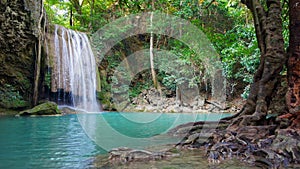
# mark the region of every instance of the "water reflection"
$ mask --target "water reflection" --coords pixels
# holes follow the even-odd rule
[[[222,117],[220,114],[212,114],[208,115],[200,114],[196,116],[193,114],[162,114],[157,118],[157,114],[147,113],[135,114],[137,113],[130,113],[125,115],[136,120],[129,120],[120,113],[104,113],[100,114],[92,114],[84,115],[84,114],[53,117],[0,117],[0,168],[7,168],[11,169],[24,168],[88,168],[92,163],[91,159],[99,154],[105,153],[106,151],[116,147],[125,146],[135,148],[141,148],[160,145],[170,143],[176,143],[179,138],[171,138],[165,135],[158,135],[167,131],[171,128],[186,122],[198,120],[215,120]],[[146,119],[154,119],[148,123],[144,123]],[[139,116],[143,122],[139,123]]]
[[[89,137],[98,145],[102,148],[108,151],[113,148],[120,147],[141,148],[149,146],[167,144],[173,144],[177,142],[183,138],[179,138],[170,137],[161,134],[165,133],[170,129],[175,127],[178,125],[189,122],[194,122],[198,120],[209,121],[213,121],[218,120],[223,117],[228,115],[215,113],[207,114],[194,114],[174,113],[170,114],[166,113],[161,114],[155,113],[127,113],[109,112],[111,113],[93,114],[78,114],[78,118],[82,126]]]

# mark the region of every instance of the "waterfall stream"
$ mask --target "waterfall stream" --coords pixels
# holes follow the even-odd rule
[[[97,69],[95,59],[87,35],[84,33],[71,30],[65,28],[61,26],[55,25],[54,36],[54,57],[52,61],[51,91],[57,93],[57,102],[60,104],[72,104],[75,108],[84,110],[90,112],[95,112],[100,111],[99,105],[97,104],[96,95],[96,71]]]

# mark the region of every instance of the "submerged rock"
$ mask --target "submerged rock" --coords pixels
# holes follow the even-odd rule
[[[118,148],[112,149],[109,153],[109,160],[113,163],[126,163],[136,161],[143,161],[156,160],[160,160],[169,157],[177,156],[179,154],[174,154],[170,152],[154,152],[146,150],[138,150],[125,147],[120,147],[122,148]]]
[[[259,169],[258,167],[250,166],[245,163],[241,162],[237,159],[232,159],[223,161],[218,164],[211,164],[206,158],[205,150],[201,149],[188,150],[184,149],[174,149],[174,150],[178,155],[174,157],[160,160],[156,160],[150,161],[151,160],[139,161],[135,161],[124,164],[125,163],[111,163],[106,155],[99,155],[93,162],[93,166],[90,168],[105,169],[180,169],[184,168],[195,169],[218,168],[235,169],[243,168],[244,169]],[[173,149],[172,151],[173,154]]]
[[[40,115],[61,115],[62,113],[58,108],[57,104],[53,102],[47,102],[43,103],[34,107],[34,108],[22,111],[17,114],[17,116],[23,116]]]

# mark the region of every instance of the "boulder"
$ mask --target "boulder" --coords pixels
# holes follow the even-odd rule
[[[31,109],[25,110],[18,113],[17,116],[23,116],[40,115],[61,115],[62,113],[58,108],[57,104],[53,102],[47,102],[43,103],[34,107]]]

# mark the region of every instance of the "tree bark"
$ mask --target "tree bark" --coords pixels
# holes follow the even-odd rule
[[[70,26],[73,26],[73,11],[71,6],[70,9],[70,16],[69,20]]]
[[[267,0],[266,5],[268,10],[265,10],[263,5],[257,0],[241,0],[251,11],[253,15],[256,33],[258,41],[259,48],[261,53],[260,62],[259,68],[254,76],[254,82],[251,86],[249,96],[245,105],[241,111],[236,115],[228,129],[236,130],[241,126],[253,125],[257,125],[263,122],[267,114],[268,108],[272,99],[272,94],[276,88],[279,81],[279,75],[284,65],[286,58],[284,47],[284,42],[282,34],[282,30],[281,9],[280,0]]]
[[[44,10],[43,1],[41,1],[41,13],[38,24],[38,36],[39,36],[38,40],[36,56],[35,72],[34,83],[33,100],[33,105],[36,106],[38,102],[39,94],[39,85],[40,81],[41,65],[42,49],[43,37],[45,33],[44,31],[45,29],[45,22],[43,23],[44,25],[42,25],[42,21],[44,17]]]
[[[70,1],[75,9],[78,15],[77,17],[80,22],[81,25],[86,25],[86,21],[82,15],[83,14],[82,10],[82,6],[84,2],[84,0],[81,1],[81,2],[78,0],[70,0]]]
[[[289,31],[290,29],[289,49],[287,66],[288,70],[288,89],[286,101],[287,101],[287,106],[289,110],[289,113],[294,114],[292,115],[296,117],[293,121],[293,123],[291,127],[299,128],[300,126],[299,121],[300,123],[300,0],[290,0],[289,3],[289,8],[290,26]]]
[[[220,120],[221,124],[208,140],[205,140],[204,146],[207,150],[208,159],[213,161],[230,157],[233,151],[238,152],[240,158],[241,154],[245,153],[245,161],[250,161],[263,168],[277,168],[288,167],[289,163],[300,164],[299,156],[300,114],[300,15],[300,0],[289,0],[290,28],[290,46],[287,53],[284,49],[284,42],[282,34],[281,5],[279,0],[267,0],[265,4],[261,4],[265,1],[253,0],[242,0],[252,12],[259,46],[261,53],[260,65],[254,77],[254,82],[251,87],[250,95],[242,110],[237,114],[231,117]],[[287,69],[288,67],[288,91],[286,97],[287,106],[289,113],[275,118],[266,118],[267,112],[270,108],[270,104],[276,100],[271,97],[278,93],[277,86],[281,81],[280,73],[285,63],[288,56]],[[197,142],[203,135],[203,123],[196,122],[189,133],[181,143],[176,145],[183,146],[188,145],[193,148],[203,146],[201,142]],[[277,109],[277,114],[285,114],[286,110],[281,111]],[[282,119],[288,117],[288,121]],[[202,129],[200,133],[197,129]],[[230,155],[226,156],[230,151]],[[251,156],[254,157],[251,161]],[[225,154],[225,156],[219,157]]]
[[[153,45],[153,36],[154,36],[152,31],[151,30],[150,39],[150,66],[153,83],[155,88],[157,89],[158,86],[157,83],[156,73],[154,67],[154,63],[153,59],[154,61]],[[152,27],[153,12],[151,12],[150,21],[151,19],[151,25]]]
[[[90,17],[89,26],[88,26],[90,31],[92,31],[92,27],[94,19],[93,19],[95,4],[95,0],[91,0],[90,2],[89,0],[90,8]]]

